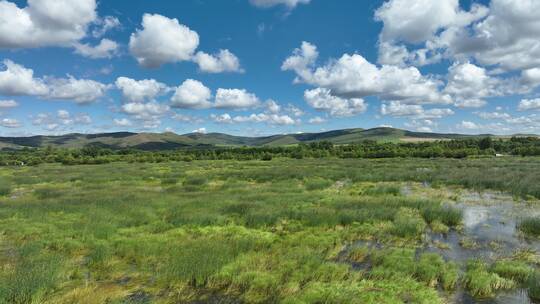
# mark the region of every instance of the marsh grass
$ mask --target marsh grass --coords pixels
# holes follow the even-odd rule
[[[101,302],[120,303],[126,299],[126,291],[144,290],[152,300],[161,303],[189,303],[204,295],[214,294],[246,303],[443,303],[437,288],[453,290],[459,282],[459,265],[443,261],[438,255],[416,253],[427,225],[440,232],[460,225],[461,212],[441,204],[439,198],[406,197],[398,192],[401,181],[434,182],[444,185],[468,185],[474,188],[491,188],[529,194],[540,188],[532,182],[540,176],[540,161],[533,159],[500,160],[494,177],[491,160],[436,161],[403,159],[399,162],[387,160],[287,160],[275,158],[271,162],[253,161],[207,161],[146,164],[128,163],[88,166],[64,166],[51,164],[25,168],[3,168],[2,179],[11,181],[10,189],[23,189],[26,194],[0,202],[0,303],[97,303]],[[489,294],[511,282],[524,280],[523,270],[515,265],[497,264],[474,270],[489,283]],[[387,249],[354,247],[343,256],[343,249],[360,239],[371,240]],[[369,263],[372,267],[365,271],[357,271],[351,265],[355,263]],[[482,290],[483,285],[469,278],[469,286]],[[476,170],[484,170],[489,173],[479,174]],[[374,188],[366,192],[366,185]]]
[[[501,261],[497,261],[491,268],[491,271],[506,279],[510,279],[516,282],[523,283],[527,281],[534,271],[528,264],[518,261],[505,260]]]
[[[6,179],[7,178],[0,177],[0,196],[5,196],[10,194],[11,192],[12,186],[11,182]]]
[[[43,249],[37,244],[32,243],[24,245],[19,251],[12,268],[0,276],[0,303],[7,303],[21,304],[32,303],[38,303],[42,301],[50,290],[56,286],[62,264],[62,258],[58,255],[47,253],[42,253]]]
[[[529,236],[538,237],[540,237],[540,218],[536,217],[537,218],[530,217],[532,218],[527,218],[521,221],[518,226],[519,230],[520,230],[524,233]]]
[[[537,270],[537,271],[532,274],[529,278],[526,283],[526,286],[528,290],[529,295],[532,299],[536,301],[540,301],[540,271]]]
[[[464,282],[467,288],[472,295],[479,298],[486,297],[492,297],[497,290],[511,289],[517,286],[513,280],[504,278],[500,276],[496,273],[490,272],[486,263],[479,260],[474,260],[467,263],[467,269],[464,278]]]

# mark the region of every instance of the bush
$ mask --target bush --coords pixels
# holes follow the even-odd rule
[[[268,153],[264,153],[261,158],[262,161],[271,161],[273,157],[272,158],[272,154]]]

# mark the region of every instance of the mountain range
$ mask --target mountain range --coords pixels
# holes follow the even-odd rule
[[[329,141],[335,144],[350,144],[357,143],[367,140],[374,140],[380,142],[414,142],[457,139],[492,136],[488,134],[478,135],[451,134],[416,132],[392,128],[382,128],[364,129],[359,128],[338,130],[316,133],[285,134],[259,137],[236,136],[220,133],[192,133],[180,135],[171,132],[161,133],[141,133],[123,132],[92,134],[85,134],[75,133],[62,135],[48,136],[41,135],[26,137],[0,137],[0,149],[20,149],[26,147],[36,148],[49,146],[61,148],[81,148],[87,146],[96,146],[113,149],[121,149],[130,148],[144,150],[166,150],[184,148],[231,146],[281,146],[322,141]],[[520,136],[530,136],[528,135],[516,135]]]

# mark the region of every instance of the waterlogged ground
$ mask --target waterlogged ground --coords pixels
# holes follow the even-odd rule
[[[517,228],[520,221],[525,218],[540,216],[540,209],[537,204],[524,201],[503,193],[489,191],[475,192],[464,190],[459,190],[456,199],[448,202],[463,212],[462,225],[459,230],[451,230],[446,233],[440,233],[428,231],[426,235],[426,246],[420,251],[440,254],[445,260],[457,262],[463,266],[471,259],[478,259],[492,263],[506,259],[511,259],[517,254],[525,253],[537,258],[540,251],[540,239],[525,237]],[[497,292],[496,296],[489,299],[476,299],[463,288],[459,288],[450,299],[454,303],[533,303],[533,300],[529,297],[527,289],[517,288],[511,291],[503,291]],[[410,187],[405,186],[405,192],[411,196]],[[418,195],[423,195],[421,189]]]
[[[0,169],[0,303],[345,303],[533,303],[540,298],[540,244],[534,220],[540,216],[540,158],[509,158],[504,160],[486,159],[456,160],[339,160],[335,159],[252,161],[248,162],[210,161],[149,164],[116,164],[70,167],[58,165]]]

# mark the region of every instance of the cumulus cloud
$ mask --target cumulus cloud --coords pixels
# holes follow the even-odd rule
[[[7,128],[17,128],[22,127],[22,124],[16,119],[8,118],[4,118],[0,120],[0,126]]]
[[[120,118],[117,118],[113,119],[113,124],[118,127],[127,127],[132,126],[132,122],[128,119],[127,118],[123,118],[119,119]]]
[[[15,3],[8,1],[0,1],[0,48],[30,48],[48,46],[62,46],[67,47],[85,37],[88,26],[97,19],[95,0],[29,0],[26,7],[19,8]]]
[[[158,67],[166,63],[172,63],[191,60],[192,57],[199,44],[199,35],[188,27],[179,23],[178,18],[171,19],[158,14],[144,14],[142,22],[142,29],[139,29],[130,36],[129,47],[130,52],[137,60],[139,64],[145,67],[154,68]]]
[[[210,99],[212,98],[212,94],[211,90],[198,80],[188,79],[181,84],[181,85],[177,87],[174,94],[171,99],[171,106],[177,108],[200,109],[208,108],[212,106]]]
[[[103,18],[98,18],[95,22],[96,26],[93,30],[91,35],[95,38],[99,38],[109,31],[113,29],[118,28],[122,25],[121,24],[118,18],[111,16],[107,16]]]
[[[521,100],[518,106],[518,110],[520,111],[535,110],[540,110],[540,98],[536,98],[538,99],[525,99]]]
[[[529,69],[540,66],[540,42],[537,38],[540,34],[540,25],[536,13],[540,8],[540,2],[536,1],[491,0],[488,7],[478,4],[473,4],[470,10],[466,11],[460,8],[458,0],[444,0],[438,1],[420,0],[389,0],[376,13],[376,19],[383,22],[383,29],[380,39],[380,45],[386,49],[380,50],[379,62],[399,61],[400,57],[414,64],[421,63],[410,59],[416,57],[408,52],[404,44],[398,44],[402,42],[407,43],[414,49],[411,53],[419,53],[430,54],[431,58],[426,58],[429,63],[437,62],[440,58],[458,59],[473,58],[480,64],[488,66],[497,66],[505,71]]]
[[[397,117],[409,117],[415,119],[438,119],[455,114],[453,110],[446,108],[440,108],[426,109],[421,105],[416,105],[404,104],[397,101],[393,101],[386,104],[381,105],[381,115],[387,115]]]
[[[302,4],[308,4],[312,1],[310,0],[249,0],[251,4],[257,7],[263,8],[267,8],[279,5],[284,5],[290,9],[295,8],[297,5]]]
[[[70,75],[66,78],[57,78],[51,77],[39,78],[35,78],[33,70],[24,67],[9,60],[4,60],[5,70],[0,72],[0,94],[11,96],[20,95],[37,96],[44,99],[65,100],[75,101],[77,103],[88,103],[93,102],[105,95],[109,86],[96,81],[85,79],[77,79]]]
[[[333,116],[339,117],[350,116],[362,113],[367,110],[367,105],[362,98],[343,98],[332,95],[330,89],[321,88],[317,88],[312,90],[306,90],[304,93],[304,98],[310,106],[317,110],[326,112]]]
[[[199,128],[192,131],[192,133],[206,134],[207,133],[207,129],[203,127],[201,128]]]
[[[40,113],[34,116],[30,116],[33,126],[41,126],[43,130],[50,131],[64,131],[73,130],[75,126],[88,125],[92,123],[91,117],[87,114],[83,113],[78,113],[73,115],[68,111],[63,109],[59,109],[55,114],[51,113]]]
[[[213,55],[200,51],[194,56],[193,61],[199,65],[200,71],[210,73],[235,72],[243,73],[243,69],[240,67],[240,63],[238,58],[228,50],[220,50],[217,54]]]
[[[22,95],[46,95],[48,92],[48,88],[42,80],[34,78],[34,73],[32,69],[28,69],[7,59],[2,62],[6,70],[0,71],[0,94],[9,96]]]
[[[481,128],[481,126],[474,122],[468,121],[463,121],[456,126],[458,129],[473,130],[477,130]]]
[[[137,80],[126,77],[118,77],[115,83],[116,87],[121,91],[123,99],[128,103],[141,103],[147,101],[153,101],[156,97],[166,93],[169,89],[166,85],[157,81],[153,79],[149,79]]]
[[[480,107],[486,104],[484,98],[500,95],[502,93],[497,91],[498,85],[499,84],[498,80],[488,76],[485,69],[470,63],[464,63],[460,64],[455,64],[449,68],[448,81],[445,92],[451,95],[455,98],[457,107]]]
[[[133,102],[122,105],[122,111],[128,114],[137,116],[142,119],[149,117],[160,116],[164,114],[169,111],[169,106],[165,105],[153,101],[146,103],[137,103]]]
[[[48,79],[49,92],[46,97],[48,99],[73,101],[80,104],[84,104],[94,102],[104,96],[109,87],[109,86],[93,80],[83,79],[77,79],[70,75],[68,78],[52,78]]]
[[[398,66],[386,65],[379,67],[369,62],[359,54],[345,54],[337,60],[332,60],[322,67],[315,67],[315,63],[318,56],[317,48],[310,43],[304,42],[300,49],[296,49],[291,57],[287,58],[282,66],[282,70],[293,70],[297,75],[296,81],[331,90],[333,96],[353,98],[362,98],[368,96],[377,96],[384,100],[397,100],[410,103],[451,103],[452,101],[449,95],[441,93],[439,89],[443,83],[430,77],[423,76],[417,68],[413,67],[402,68]]]
[[[262,113],[257,114],[253,114],[246,116],[238,116],[232,117],[230,114],[227,113],[219,115],[212,114],[211,117],[215,122],[222,123],[267,123],[273,125],[292,125],[298,123],[294,119],[287,115],[272,114]]]
[[[275,101],[271,99],[268,99],[265,104],[267,109],[269,110],[267,111],[273,114],[276,114],[280,112],[281,110],[281,106]]]
[[[259,98],[254,94],[248,92],[244,89],[227,89],[219,88],[216,93],[215,100],[215,107],[225,109],[245,109],[254,107],[259,106],[260,102]]]
[[[88,44],[74,43],[75,53],[79,54],[83,56],[95,59],[102,58],[111,58],[117,55],[119,47],[117,43],[111,40],[107,39],[102,39],[98,45],[94,46]]]
[[[0,100],[0,109],[8,109],[17,107],[19,104],[14,100]]]
[[[319,116],[317,116],[312,118],[307,121],[311,124],[321,124],[326,122],[327,120]]]

